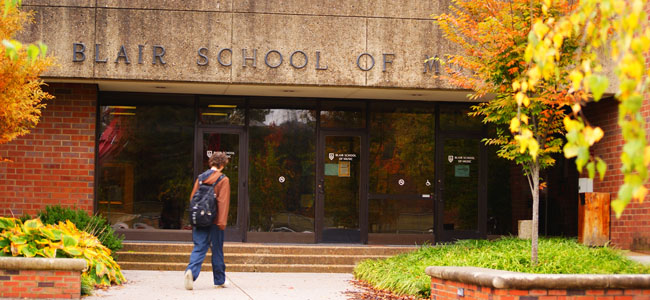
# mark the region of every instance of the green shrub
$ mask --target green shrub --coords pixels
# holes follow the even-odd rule
[[[76,227],[97,237],[102,244],[111,250],[111,255],[115,256],[116,251],[122,250],[122,244],[123,236],[116,235],[113,229],[105,218],[99,215],[89,215],[85,210],[66,208],[56,205],[58,206],[48,206],[43,211],[39,212],[38,216],[44,224],[56,224],[70,220]]]
[[[33,219],[33,217],[32,217],[28,214],[22,214],[24,215],[20,216],[21,223],[22,221],[23,223],[28,220]]]
[[[645,266],[627,259],[620,251],[607,247],[587,247],[571,239],[553,238],[540,238],[539,243],[539,263],[531,266],[530,251],[530,241],[516,238],[503,238],[495,241],[481,240],[464,240],[453,244],[434,246],[424,246],[418,250],[381,260],[366,260],[361,262],[355,267],[354,274],[355,278],[369,283],[377,288],[389,290],[399,295],[410,295],[428,298],[430,293],[430,277],[424,273],[427,266],[469,266],[528,273],[569,274],[625,274],[650,273],[650,266]]]
[[[119,266],[110,255],[110,250],[106,247],[94,236],[84,231],[80,230],[70,221],[61,222],[57,225],[44,225],[39,218],[22,222],[18,219],[0,217],[0,256],[42,257],[53,258],[77,258],[84,259],[87,263],[87,269],[83,272],[82,277],[87,277],[86,282],[92,281],[93,285],[107,287],[113,284],[120,284],[126,281]]]
[[[92,293],[94,289],[95,282],[94,281],[91,277],[86,275],[82,275],[81,278],[81,295],[87,296],[92,295]]]

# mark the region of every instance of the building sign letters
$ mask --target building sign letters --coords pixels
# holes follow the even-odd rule
[[[326,55],[320,51],[308,52],[297,50],[288,53],[273,49],[269,50],[264,53],[258,53],[258,49],[243,49],[221,48],[211,53],[207,47],[200,47],[192,53],[188,53],[188,57],[195,60],[197,66],[206,66],[212,63],[224,67],[233,67],[233,56],[241,54],[242,62],[241,68],[257,68],[259,64],[274,69],[286,64],[296,69],[308,68],[310,62],[315,70],[324,71],[329,69]],[[169,62],[166,57],[167,49],[162,45],[137,45],[137,50],[133,47],[122,45],[117,49],[108,50],[100,43],[94,45],[94,63],[105,63],[112,62],[118,64],[142,64],[149,63],[155,65],[165,65]],[[376,67],[380,67],[383,72],[387,72],[397,57],[392,53],[385,53],[375,54],[364,52],[351,59],[358,69],[362,71],[369,71]],[[432,57],[424,55],[422,61],[416,63],[424,63],[423,73],[434,72],[437,76],[440,72],[440,59],[437,55]],[[72,43],[72,62],[79,63],[85,62],[87,58],[87,47],[85,43]],[[145,56],[151,59],[145,62]]]

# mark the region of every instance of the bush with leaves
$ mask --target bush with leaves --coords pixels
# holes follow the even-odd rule
[[[96,286],[108,287],[114,284],[121,284],[126,281],[119,266],[111,256],[111,250],[106,247],[94,236],[79,229],[70,221],[61,222],[57,225],[48,224],[44,225],[40,219],[32,219],[23,223],[19,219],[0,217],[0,256],[40,257],[53,258],[78,258],[86,260],[87,268],[81,275],[90,279]]]
[[[56,224],[70,220],[76,227],[97,237],[102,244],[111,250],[113,254],[123,248],[122,245],[123,236],[119,236],[115,234],[113,229],[108,222],[103,216],[97,215],[90,216],[87,212],[81,209],[75,209],[58,206],[48,206],[42,211],[38,215],[42,222],[46,224]]]

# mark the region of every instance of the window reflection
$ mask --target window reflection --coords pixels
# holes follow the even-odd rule
[[[417,234],[432,234],[434,221],[433,208],[433,199],[396,200],[398,199],[371,199],[369,202],[369,233],[376,233]]]
[[[443,181],[444,185],[443,194],[444,203],[443,222],[443,230],[474,230],[478,229],[478,204],[479,192],[478,188],[479,178],[479,145],[480,141],[477,139],[445,139],[443,157],[448,159],[443,164]]]
[[[478,117],[473,117],[468,115],[471,111],[471,105],[463,104],[453,105],[440,105],[440,129],[444,131],[456,131],[460,130],[467,131],[482,131],[482,118]]]
[[[203,125],[236,125],[243,126],[245,122],[245,110],[243,107],[243,99],[233,98],[233,99],[221,97],[201,97],[199,103],[199,123]]]
[[[250,222],[249,231],[274,232],[314,232],[314,206],[315,138],[315,112],[310,110],[292,109],[250,109],[250,136],[249,140],[250,178],[249,192],[250,210]]]
[[[365,128],[365,104],[360,102],[344,102],[335,101],[331,102],[323,102],[321,107],[320,120],[321,127],[326,128]]]
[[[370,142],[370,192],[376,194],[428,194],[433,192],[435,154],[435,137],[433,133],[435,126],[435,114],[428,112],[377,112],[373,114],[371,123]]]
[[[410,109],[399,108],[374,110],[371,121],[369,159],[370,163],[369,179],[371,198],[369,202],[369,233],[414,233],[425,234],[432,233],[434,221],[433,215],[435,150],[435,113],[431,110],[414,108]],[[393,198],[389,195],[410,195],[411,198]]]
[[[116,228],[147,229],[153,228],[176,229],[182,228],[185,208],[192,185],[192,151],[194,124],[193,109],[191,105],[178,105],[162,104],[153,106],[137,105],[110,105],[100,106],[100,131],[98,144],[98,186],[97,191],[98,209]]]

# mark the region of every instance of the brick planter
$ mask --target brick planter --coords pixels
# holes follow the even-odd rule
[[[431,299],[438,300],[454,299],[519,300],[560,300],[569,299],[592,300],[650,300],[650,274],[634,275],[582,275],[534,274],[513,272],[471,267],[428,267],[425,272],[432,278],[431,285]]]
[[[58,258],[59,259],[44,258],[0,257],[0,298],[37,298],[80,299],[81,295],[81,273],[86,267],[86,261],[82,259]]]

